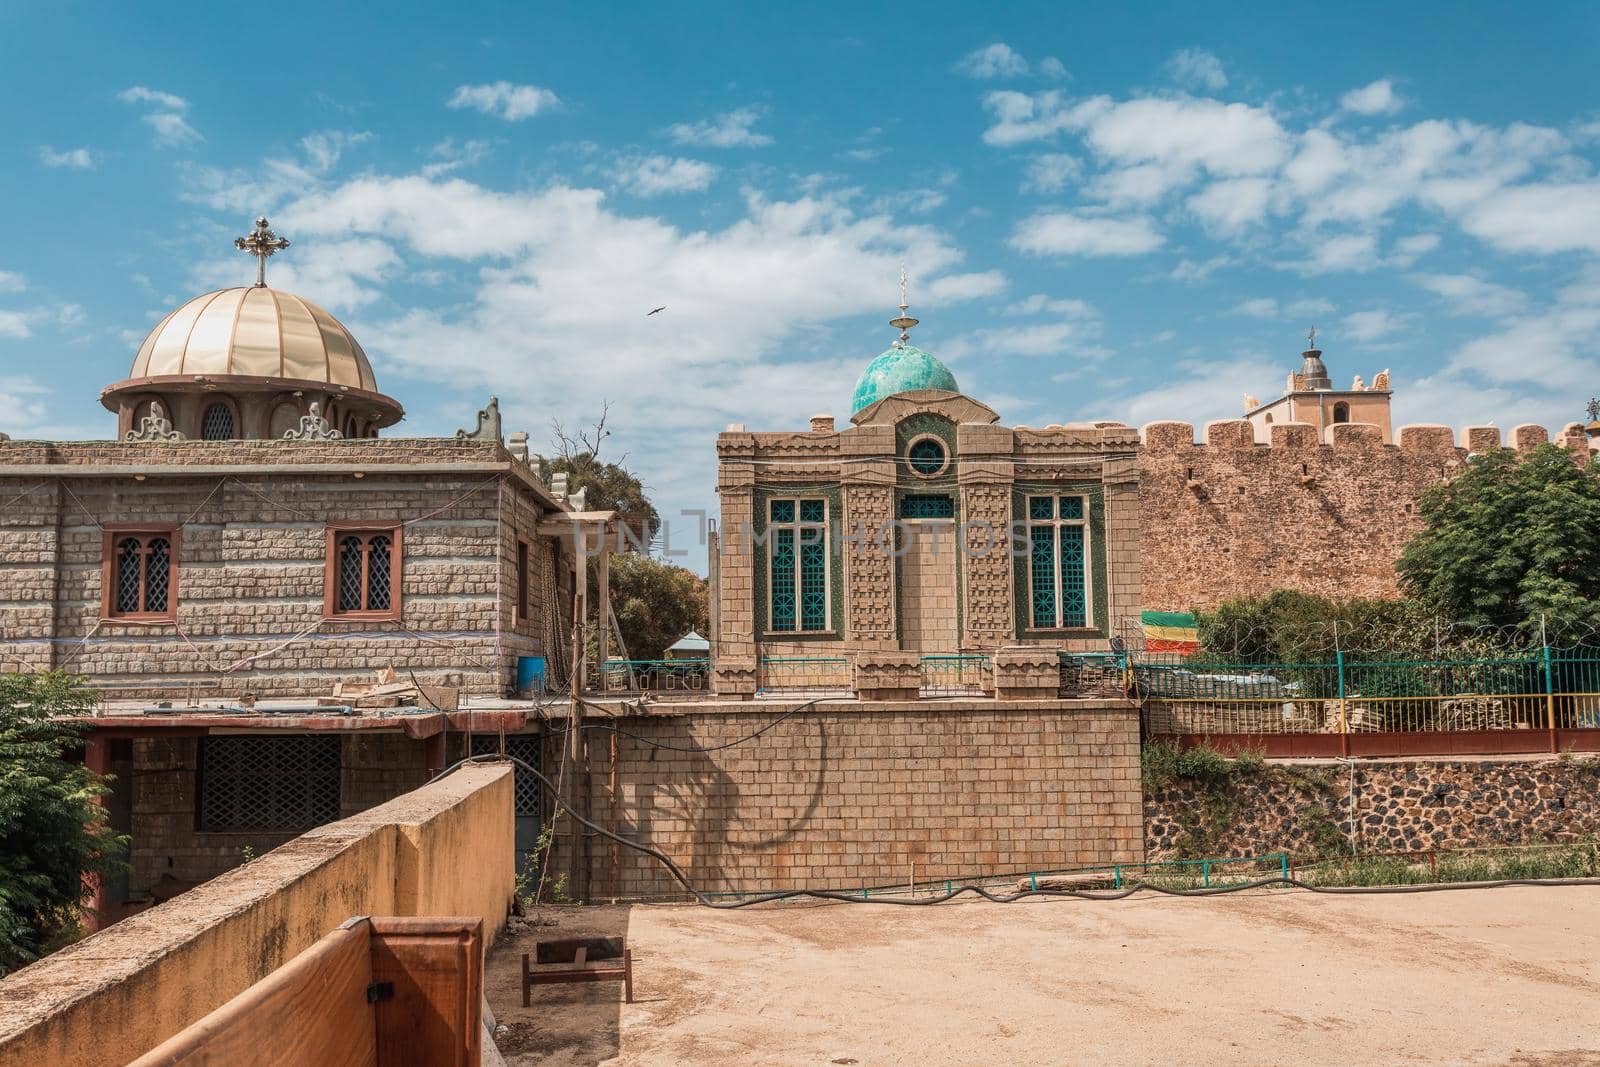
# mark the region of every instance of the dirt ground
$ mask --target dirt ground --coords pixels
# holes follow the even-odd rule
[[[1139,1064],[1211,1062],[1235,1064],[1506,1064],[1528,1067],[1600,1066],[1600,887],[1536,887],[1357,897],[1263,890],[1204,900],[1143,896],[1115,903],[1039,899],[1018,904],[956,903],[927,907],[828,904],[772,905],[730,912],[675,906],[548,909],[496,946],[486,984],[510,1064]],[[625,934],[635,956],[635,1004],[623,1005],[620,984],[536,986],[531,1009],[520,1006],[519,964],[536,939]]]

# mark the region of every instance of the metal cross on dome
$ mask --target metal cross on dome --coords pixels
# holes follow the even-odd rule
[[[909,341],[909,329],[917,325],[919,320],[908,315],[909,307],[907,300],[907,289],[908,277],[905,263],[902,261],[900,268],[900,290],[901,300],[899,306],[900,316],[890,321],[890,325],[901,330],[900,336],[895,347],[906,347]]]
[[[265,287],[265,265],[267,258],[289,247],[290,243],[287,239],[279,237],[269,227],[268,219],[264,216],[257,219],[254,230],[248,235],[236,238],[235,247],[258,258],[258,272],[257,287]]]

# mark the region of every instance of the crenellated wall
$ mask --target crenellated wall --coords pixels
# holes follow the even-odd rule
[[[1324,442],[1310,423],[1272,424],[1269,443],[1257,444],[1251,423],[1242,419],[1206,423],[1203,444],[1197,444],[1192,423],[1159,421],[1145,426],[1139,459],[1140,545],[1144,609],[1177,610],[1211,606],[1230,598],[1288,588],[1332,596],[1390,597],[1398,592],[1394,565],[1410,536],[1420,527],[1418,503],[1423,491],[1461,470],[1470,455],[1505,445],[1526,453],[1551,439],[1544,426],[1518,425],[1503,442],[1498,427],[1470,427],[1458,439],[1449,427],[1428,424],[1401,427],[1393,445],[1383,445],[1378,427],[1354,423],[1331,426]],[[1556,439],[1575,454],[1589,455],[1589,441],[1580,424],[1569,424]]]

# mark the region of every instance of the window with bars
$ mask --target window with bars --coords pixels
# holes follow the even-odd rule
[[[1030,625],[1036,629],[1082,628],[1091,624],[1088,557],[1088,501],[1081,495],[1027,496],[1027,531]]]
[[[205,440],[229,440],[235,438],[235,419],[233,410],[227,403],[217,402],[208,406],[202,414],[201,437]]]
[[[175,615],[177,596],[177,552],[178,534],[175,529],[156,530],[108,530],[105,535],[102,566],[102,616],[110,618],[147,619],[170,619]]]
[[[907,461],[913,472],[922,477],[933,477],[943,472],[947,465],[947,453],[943,442],[937,436],[927,435],[913,440],[907,451]]]
[[[955,513],[954,499],[948,494],[907,494],[900,499],[900,519],[935,519],[954,518]]]
[[[794,498],[769,500],[768,551],[769,623],[771,632],[823,632],[829,630],[830,614],[827,512],[827,500]]]
[[[196,822],[197,830],[209,832],[300,832],[340,818],[341,751],[338,737],[306,735],[238,735],[200,738]]]
[[[399,618],[401,604],[402,533],[400,528],[374,530],[335,528],[329,530],[325,579],[325,615],[360,618]]]

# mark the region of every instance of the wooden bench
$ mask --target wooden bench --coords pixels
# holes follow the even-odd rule
[[[615,981],[623,981],[626,1003],[633,1003],[631,953],[623,938],[589,938],[537,942],[535,951],[538,967],[530,966],[530,954],[524,953],[522,957],[522,1000],[524,1008],[530,1006],[532,987],[536,985]],[[620,964],[594,965],[591,960],[609,961],[620,960]]]

